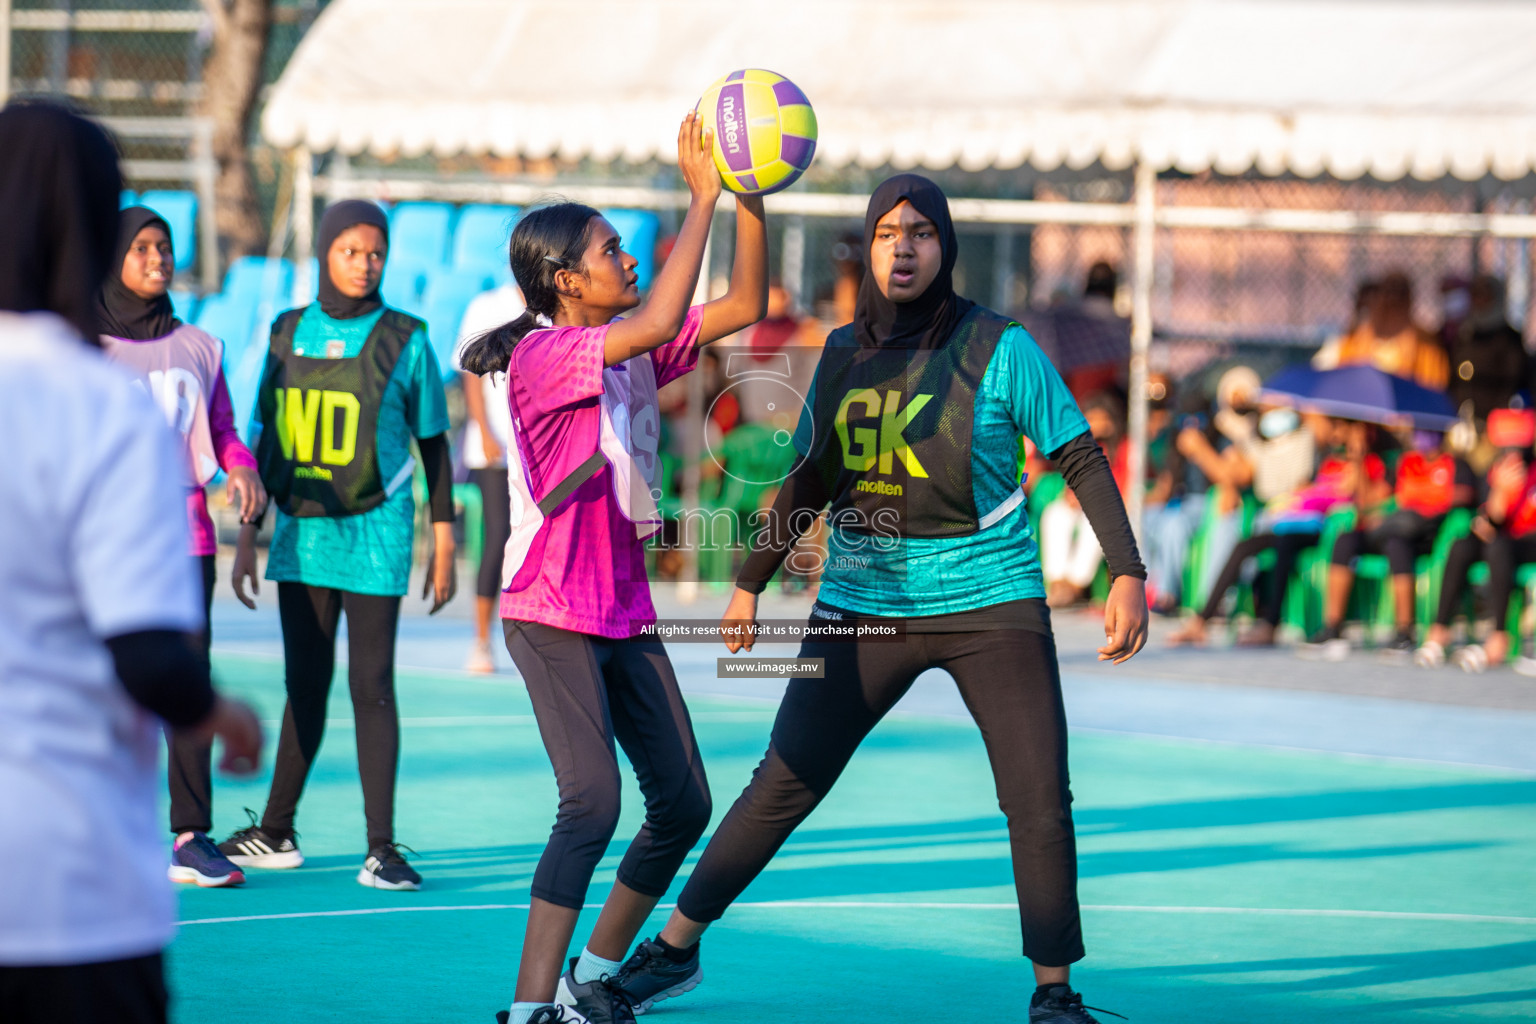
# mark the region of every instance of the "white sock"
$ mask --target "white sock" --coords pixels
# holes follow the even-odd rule
[[[548,1004],[533,1002],[513,1002],[510,1007],[508,1024],[527,1024],[535,1011]]]
[[[579,985],[603,978],[616,976],[622,965],[621,961],[609,960],[595,955],[585,947],[573,970],[574,981]]]

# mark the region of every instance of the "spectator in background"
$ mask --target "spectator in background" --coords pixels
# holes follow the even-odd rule
[[[1366,278],[1357,284],[1348,324],[1343,332],[1329,339],[1312,358],[1311,365],[1318,370],[1334,369],[1338,367],[1340,351],[1346,339],[1366,324],[1372,307],[1379,293],[1379,282]]]
[[[1235,545],[1200,611],[1167,639],[1170,645],[1203,645],[1208,639],[1208,623],[1221,615],[1228,591],[1239,582],[1245,561],[1273,549],[1276,561],[1265,586],[1254,583],[1255,624],[1237,640],[1240,646],[1273,646],[1291,573],[1299,553],[1317,543],[1327,511],[1353,499],[1360,484],[1385,479],[1385,465],[1379,456],[1369,451],[1370,431],[1362,424],[1349,424],[1313,414],[1301,417],[1289,409],[1269,409],[1259,418],[1258,437],[1271,443],[1267,451],[1251,440],[1245,447],[1274,456],[1276,477],[1283,476],[1283,469],[1294,465],[1294,452],[1301,448],[1293,436],[1300,425],[1319,449],[1332,449],[1309,483],[1271,499],[1257,522],[1255,534]],[[1252,477],[1257,492],[1259,478],[1256,460]]]
[[[1373,298],[1369,299],[1366,320],[1343,338],[1337,349],[1337,366],[1373,365],[1385,372],[1410,379],[1431,390],[1445,391],[1449,382],[1449,370],[1446,352],[1433,336],[1415,324],[1412,317],[1413,300],[1411,283],[1405,274],[1395,271],[1383,276]]]
[[[1039,550],[1048,603],[1052,607],[1064,607],[1085,601],[1104,558],[1102,549],[1085,513],[1071,490],[1067,489],[1041,513]],[[1101,392],[1090,397],[1083,405],[1083,412],[1093,436],[1104,451],[1123,496],[1126,484],[1128,447],[1123,443],[1125,424],[1125,405],[1114,393]]]
[[[461,321],[453,366],[460,372],[468,415],[462,445],[462,461],[480,492],[484,536],[477,577],[474,619],[475,640],[464,667],[474,673],[493,673],[496,668],[490,636],[491,621],[498,617],[498,600],[502,588],[501,569],[505,545],[510,535],[507,445],[510,432],[510,409],[504,372],[477,377],[462,370],[459,361],[463,347],[475,338],[517,318],[526,307],[517,284],[509,282],[473,298]]]
[[[1050,308],[1027,316],[1025,325],[1057,367],[1074,396],[1082,403],[1087,397],[1110,389],[1125,392],[1128,377],[1130,350],[1130,320],[1115,314],[1114,299],[1118,286],[1118,274],[1110,263],[1098,261],[1089,268],[1081,300],[1055,303]]]
[[[1516,568],[1536,559],[1536,478],[1529,473],[1536,430],[1536,415],[1529,409],[1492,410],[1487,421],[1487,440],[1497,451],[1488,475],[1486,497],[1468,535],[1455,541],[1448,552],[1435,619],[1413,660],[1423,668],[1444,665],[1451,640],[1451,623],[1461,609],[1473,563],[1486,560],[1489,574],[1484,606],[1492,628],[1483,644],[1471,643],[1452,656],[1456,664],[1469,672],[1482,672],[1491,664],[1502,664],[1508,657],[1512,641],[1506,627]],[[1529,668],[1528,658],[1519,663]]]
[[[1471,287],[1468,281],[1457,275],[1445,275],[1440,282],[1441,308],[1441,324],[1438,334],[1441,345],[1448,350],[1453,346],[1462,324],[1466,319],[1471,309]]]
[[[1470,291],[1470,310],[1456,331],[1450,349],[1451,382],[1450,393],[1458,407],[1464,409],[1470,404],[1470,411],[1477,424],[1482,425],[1492,410],[1509,406],[1516,393],[1529,392],[1531,384],[1531,360],[1525,349],[1521,335],[1506,319],[1504,281],[1491,275],[1480,275],[1473,281]]]
[[[1454,508],[1469,507],[1475,502],[1476,481],[1468,463],[1443,449],[1441,434],[1416,435],[1414,448],[1402,454],[1388,480],[1374,483],[1356,492],[1360,513],[1355,528],[1339,535],[1330,554],[1322,630],[1297,648],[1300,655],[1339,661],[1349,654],[1350,642],[1341,634],[1355,577],[1354,561],[1362,554],[1386,555],[1390,569],[1397,635],[1384,652],[1407,658],[1414,653],[1416,557],[1429,553],[1447,514]]]

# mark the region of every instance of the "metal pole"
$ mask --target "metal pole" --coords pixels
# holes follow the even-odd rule
[[[783,235],[780,278],[783,286],[790,294],[792,305],[802,310],[808,309],[808,305],[802,301],[804,296],[805,220],[803,216],[792,216],[786,219]]]
[[[1142,156],[1136,165],[1134,203],[1136,216],[1133,234],[1133,261],[1129,417],[1129,444],[1127,509],[1131,524],[1139,540],[1141,536],[1146,473],[1147,427],[1148,414],[1147,399],[1148,356],[1152,337],[1151,301],[1154,271],[1156,218],[1155,194],[1157,170]]]
[[[693,521],[700,523],[700,542],[714,542],[712,519],[694,514],[700,509],[700,462],[703,454],[704,414],[704,376],[696,370],[688,375],[684,438],[683,492],[682,497],[683,518],[680,524],[679,541],[683,549],[684,566],[677,591],[679,602],[687,604],[696,600],[699,592],[698,548],[687,535],[688,522]],[[693,302],[697,306],[711,299],[713,229],[705,246],[700,273]]]
[[[306,147],[301,146],[292,151],[293,173],[293,187],[291,204],[293,232],[293,252],[295,267],[292,302],[295,307],[307,303],[314,283],[311,278],[310,260],[313,254],[313,225],[314,207],[312,155]]]
[[[1006,226],[998,229],[996,236],[992,306],[993,310],[1008,316],[1012,303],[1014,264],[1014,230],[1010,227]]]
[[[9,101],[11,77],[11,0],[0,0],[0,108]]]
[[[193,143],[195,186],[198,196],[199,271],[204,295],[218,292],[220,285],[217,215],[216,183],[217,173],[212,141],[213,126],[211,120],[201,117],[195,124]]]

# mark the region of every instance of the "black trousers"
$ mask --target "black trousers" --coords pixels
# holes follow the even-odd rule
[[[1516,570],[1523,564],[1536,561],[1536,536],[1514,538],[1501,530],[1486,546],[1485,557],[1489,569],[1488,590],[1488,610],[1495,627],[1501,630],[1505,628],[1510,600],[1514,590]]]
[[[1448,627],[1459,610],[1469,584],[1468,576],[1471,566],[1484,558],[1485,544],[1479,537],[1470,534],[1455,541],[1449,550],[1436,613],[1435,624]]]
[[[168,785],[170,800],[170,829],[173,834],[188,832],[210,832],[212,828],[212,781],[211,762],[212,740],[201,741],[188,733],[167,729],[168,763]],[[197,556],[204,587],[205,623],[209,621],[216,580],[215,555]],[[211,640],[211,621],[202,633],[202,650],[204,658],[208,659]]]
[[[472,469],[471,477],[478,487],[482,497],[483,544],[476,584],[476,596],[484,598],[496,597],[502,590],[501,575],[505,547],[510,535],[510,512],[508,470],[504,468]]]
[[[709,787],[687,710],[663,644],[655,639],[608,639],[526,621],[505,620],[503,625],[508,651],[523,677],[559,787],[557,818],[532,880],[531,896],[566,908],[581,908],[593,873],[617,827],[620,808],[620,779],[615,740],[632,763],[645,801],[646,817],[618,867],[617,881],[646,896],[663,896],[687,855],[707,827],[712,811]]]
[[[1332,565],[1349,566],[1361,554],[1381,554],[1387,557],[1391,576],[1414,575],[1416,557],[1431,551],[1444,517],[1427,517],[1408,511],[1400,511],[1379,525],[1368,529],[1356,529],[1340,534],[1334,544],[1330,560]]]
[[[348,678],[351,692],[369,849],[393,841],[393,813],[399,742],[398,712],[394,689],[394,661],[400,597],[367,595],[282,581],[278,585],[278,603],[284,643],[286,700],[268,803],[261,828],[278,836],[291,834],[298,802],[324,733],[328,699],[334,671],[336,634],[341,612],[347,613],[349,653]]]
[[[1238,582],[1244,562],[1267,550],[1274,550],[1276,555],[1274,567],[1267,581],[1256,582],[1254,589],[1255,611],[1258,618],[1272,626],[1278,626],[1285,593],[1298,556],[1304,549],[1318,544],[1319,532],[1283,533],[1266,533],[1255,535],[1239,542],[1219,574],[1200,617],[1207,620],[1218,617],[1227,591]]]
[[[158,954],[114,961],[69,965],[27,966],[0,966],[0,1023],[14,1024],[166,1024],[168,996],[164,980],[162,956]]]
[[[773,728],[770,744],[748,787],[722,820],[679,897],[678,909],[693,921],[708,922],[719,919],[831,789],[862,740],[927,668],[949,671],[982,734],[992,768],[999,804],[1007,820],[1025,956],[1040,964],[1063,967],[1084,957],[1077,891],[1077,865],[1067,762],[1067,737],[1054,640],[1049,634],[1019,628],[981,632],[909,634],[902,643],[803,642],[799,657],[825,659],[825,678],[791,680]]]

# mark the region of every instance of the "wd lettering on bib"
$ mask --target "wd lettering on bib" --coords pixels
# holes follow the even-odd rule
[[[298,388],[280,388],[275,391],[276,429],[284,458],[300,463],[318,462],[333,466],[348,466],[355,458],[361,403],[356,396],[347,392],[327,390],[304,391]]]
[[[377,420],[384,393],[400,355],[422,322],[402,313],[386,309],[356,356],[345,358],[309,358],[293,353],[293,338],[303,309],[283,314],[274,325],[268,359],[258,396],[263,426],[256,452],[264,484],[282,509],[293,516],[345,516],[367,511],[387,499],[377,461]]]

